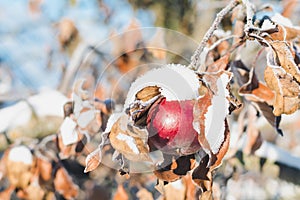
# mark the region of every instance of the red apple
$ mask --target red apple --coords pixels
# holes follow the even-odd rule
[[[150,109],[147,118],[147,129],[149,133],[149,141],[150,147],[153,146],[160,150],[164,153],[182,155],[187,155],[192,154],[200,150],[201,147],[198,141],[198,133],[194,130],[193,125],[193,112],[194,100],[172,101],[168,101],[164,99],[159,103],[153,105]]]

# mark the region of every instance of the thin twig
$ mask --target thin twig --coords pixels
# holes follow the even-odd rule
[[[253,21],[254,11],[254,7],[252,3],[251,3],[247,0],[242,0],[243,5],[246,7],[247,21],[247,25],[246,23],[245,30],[246,30],[253,27]]]
[[[189,67],[194,70],[198,70],[201,66],[201,55],[203,51],[206,46],[209,39],[210,39],[214,32],[218,27],[225,15],[227,14],[241,2],[238,0],[231,0],[229,4],[220,11],[217,15],[212,25],[206,33],[203,38],[200,44],[196,50],[191,58],[191,63]]]

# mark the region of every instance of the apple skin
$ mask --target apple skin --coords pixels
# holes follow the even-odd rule
[[[194,130],[193,125],[193,109],[195,101],[194,100],[172,101],[167,101],[164,97],[158,104],[154,104],[150,109],[148,113],[147,120],[147,129],[149,133],[148,143],[153,150],[153,146],[158,149],[167,154],[184,155],[189,155],[194,153],[200,150],[201,146],[198,141],[198,133]]]

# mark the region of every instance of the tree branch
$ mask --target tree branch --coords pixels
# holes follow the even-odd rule
[[[239,0],[231,0],[229,4],[220,11],[217,15],[213,23],[209,29],[204,36],[200,44],[196,50],[191,58],[191,63],[189,67],[190,68],[194,70],[198,70],[200,71],[202,70],[201,67],[204,62],[201,58],[203,57],[201,55],[202,53],[206,47],[208,41],[218,27],[225,15],[229,13],[232,9],[236,7],[240,2]]]

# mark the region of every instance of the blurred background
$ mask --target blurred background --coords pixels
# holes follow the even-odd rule
[[[168,63],[179,63],[188,65],[193,52],[217,14],[229,1],[205,0],[55,0],[16,0],[12,1],[0,0],[0,146],[2,152],[18,138],[27,137],[40,139],[58,130],[63,118],[63,105],[71,96],[74,82],[79,78],[85,78],[86,82],[84,87],[97,98],[103,100],[110,98],[116,102],[116,109],[122,109],[117,105],[122,105],[131,82],[140,74],[153,67],[147,63],[163,64]],[[251,156],[243,161],[231,160],[223,165],[216,176],[216,196],[220,199],[296,199],[300,198],[300,174],[299,169],[287,167],[285,174],[278,173],[282,167],[276,163],[255,156]],[[149,174],[144,176],[134,176],[131,180],[118,176],[117,172],[105,166],[101,166],[97,172],[78,179],[82,187],[82,192],[80,198],[93,199],[142,199],[161,198],[154,188],[155,178]],[[293,156],[300,157],[300,114],[297,112],[291,116],[283,116],[281,127],[284,131],[284,137],[279,137],[272,128],[263,120],[259,121],[257,126],[262,130],[265,139],[271,142]],[[39,104],[37,115],[45,117],[39,119],[33,118],[31,113],[27,115],[27,110],[18,103],[24,100]],[[289,0],[278,1],[254,0],[255,5],[271,4],[276,12],[282,12]],[[298,0],[293,7],[289,18],[296,25],[300,25],[300,5]],[[222,21],[222,27],[225,32],[232,29],[230,15]],[[180,198],[172,196],[172,192],[180,192],[182,188],[174,186],[170,190],[168,199]],[[37,99],[31,99],[33,95],[48,93]],[[263,169],[259,167],[262,162],[269,164]],[[152,27],[158,27],[167,28],[162,30]],[[11,110],[6,109],[18,104]],[[135,194],[140,191],[140,195]]]

